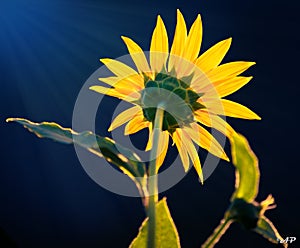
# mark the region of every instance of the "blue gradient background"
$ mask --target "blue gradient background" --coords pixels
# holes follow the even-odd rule
[[[242,1],[226,0],[194,1],[190,0],[160,1],[139,1],[27,0],[0,0],[0,67],[1,71],[0,108],[1,163],[0,168],[0,247],[48,248],[59,247],[73,248],[96,247],[128,247],[145,216],[139,199],[123,197],[102,189],[87,176],[77,159],[73,147],[60,144],[47,140],[40,140],[18,126],[4,123],[7,117],[24,117],[36,121],[51,120],[66,126],[71,126],[73,107],[78,93],[85,80],[100,66],[99,57],[118,57],[127,53],[121,40],[120,35],[132,37],[146,50],[149,46],[151,34],[154,27],[156,15],[161,14],[172,38],[175,26],[176,8],[181,8],[189,26],[199,12],[203,15],[204,33],[202,51],[224,38],[233,37],[233,45],[225,60],[253,60],[258,64],[247,72],[255,76],[254,80],[229,98],[249,106],[263,117],[261,122],[236,120],[230,120],[233,126],[247,137],[260,160],[261,182],[258,200],[262,200],[271,192],[275,197],[278,207],[267,214],[284,236],[297,236],[300,241],[299,210],[299,126],[297,119],[299,112],[299,75],[299,6],[297,1]],[[182,247],[199,247],[219,222],[229,202],[229,198],[234,188],[234,170],[229,164],[221,162],[214,174],[201,187],[193,171],[177,185],[166,193],[170,208],[181,237]],[[221,240],[218,247],[275,247],[259,236],[245,230],[234,224],[229,231]],[[106,115],[99,118],[99,133],[106,135],[111,109],[118,102],[108,98],[109,104]],[[299,241],[290,247],[299,246]]]

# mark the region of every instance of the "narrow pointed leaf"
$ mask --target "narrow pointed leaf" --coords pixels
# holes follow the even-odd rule
[[[32,132],[40,138],[47,138],[66,144],[75,144],[83,148],[100,157],[104,157],[108,161],[116,166],[131,178],[137,185],[140,191],[146,187],[146,168],[144,163],[140,161],[139,157],[131,151],[117,144],[109,138],[96,135],[89,131],[78,133],[69,128],[64,128],[53,122],[49,122],[35,123],[22,118],[8,118],[7,123],[12,121],[22,125],[31,132]]]
[[[156,208],[157,213],[156,214],[156,247],[171,248],[180,248],[180,245],[178,233],[176,227],[172,218],[166,202],[166,197],[157,203]],[[148,222],[147,218],[142,224],[139,231],[138,236],[134,239],[129,248],[147,248],[147,238]]]

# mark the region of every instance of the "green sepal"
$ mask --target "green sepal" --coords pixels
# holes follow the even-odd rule
[[[145,87],[147,88],[154,87],[158,87],[158,83],[155,81],[150,80],[146,83]]]
[[[166,78],[167,76],[168,78],[168,74],[164,66],[161,71],[155,75],[155,79],[156,81],[160,81]]]
[[[191,74],[187,76],[183,76],[185,77],[180,78],[180,81],[184,82],[184,84],[190,86],[191,83],[194,76],[194,73]]]
[[[200,97],[199,94],[198,94],[195,92],[191,90],[187,90],[187,95],[189,99],[189,102],[192,103],[196,102],[199,98]]]
[[[166,89],[167,90],[172,91],[176,88],[180,86],[179,83],[179,82],[176,78],[172,77],[166,77],[160,84],[160,88]]]
[[[191,104],[192,109],[194,110],[192,111],[196,111],[200,109],[205,109],[206,107],[200,103],[199,102],[195,102]]]
[[[187,94],[186,95],[187,91],[185,89],[179,88],[177,88],[172,92],[184,100],[186,100]]]

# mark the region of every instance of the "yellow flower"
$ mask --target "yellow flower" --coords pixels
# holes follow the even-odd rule
[[[223,98],[239,89],[250,81],[252,77],[238,76],[243,72],[256,63],[243,61],[220,64],[231,44],[231,38],[221,41],[199,56],[202,37],[202,22],[199,14],[188,32],[181,12],[177,9],[177,23],[172,45],[170,50],[167,32],[162,19],[158,16],[157,23],[152,36],[148,62],[146,55],[137,43],[127,37],[122,37],[136,67],[136,70],[119,61],[111,59],[100,59],[115,76],[98,79],[113,87],[109,88],[101,86],[92,86],[91,89],[97,92],[122,99],[135,105],[117,116],[111,124],[110,131],[126,123],[125,135],[134,134],[144,128],[149,128],[149,138],[146,150],[152,149],[152,129],[157,107],[164,108],[164,114],[162,128],[160,132],[158,146],[159,155],[157,161],[157,170],[161,166],[167,152],[170,136],[176,145],[185,170],[188,170],[191,159],[201,181],[203,181],[202,169],[195,145],[196,144],[213,154],[225,160],[229,160],[220,144],[203,126],[214,128],[231,138],[235,130],[219,115],[247,119],[260,119],[259,116],[246,107],[235,102]],[[181,100],[185,106],[179,105]]]

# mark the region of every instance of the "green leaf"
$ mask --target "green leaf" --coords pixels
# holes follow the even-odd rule
[[[235,198],[241,198],[248,202],[252,202],[255,198],[257,196],[259,185],[260,174],[258,166],[258,160],[257,158],[251,149],[246,138],[239,134],[234,134],[232,140],[231,139],[232,160],[236,168],[236,190],[233,195],[232,200]]]
[[[257,158],[251,149],[246,138],[239,134],[235,134],[231,140],[232,152],[232,159],[236,169],[236,189],[231,200],[233,202],[226,213],[227,216],[243,225],[246,229],[250,229],[255,231],[274,243],[278,243],[282,239],[275,227],[264,215],[265,211],[272,208],[271,206],[274,202],[274,198],[270,196],[264,201],[259,204],[254,201],[257,195],[259,187],[260,174],[258,164],[258,160]],[[285,248],[288,245],[283,244]]]
[[[8,118],[6,122],[16,122],[22,125],[31,132],[32,132],[40,138],[47,138],[66,144],[76,144],[86,149],[92,153],[100,157],[104,157],[108,161],[116,166],[131,178],[136,184],[141,194],[145,195],[146,183],[146,167],[144,163],[140,161],[139,157],[131,151],[115,143],[112,139],[96,135],[89,131],[78,133],[69,128],[64,128],[53,122],[49,122],[35,123],[22,118]]]
[[[156,204],[156,209],[157,213],[156,214],[156,247],[169,248],[180,248],[179,236],[176,227],[172,218],[166,202],[166,198],[164,198]],[[148,222],[147,218],[142,224],[139,231],[138,236],[134,239],[129,248],[147,248],[147,238]]]
[[[259,220],[256,228],[254,229],[255,231],[263,236],[271,242],[278,244],[279,242],[279,240],[283,240],[283,239],[271,221],[264,216],[262,216]],[[289,247],[287,243],[283,243],[281,244],[285,247]]]
[[[232,222],[237,222],[247,229],[255,231],[274,243],[278,243],[282,239],[275,227],[264,215],[265,211],[274,207],[274,198],[270,195],[265,200],[260,203],[254,201],[257,195],[259,186],[260,174],[258,166],[258,160],[257,158],[251,149],[246,138],[239,134],[234,134],[232,138],[230,139],[232,152],[232,160],[236,170],[236,189],[231,199],[231,203],[223,218],[220,225],[216,228],[214,232],[207,240],[201,248],[212,248],[222,236]],[[283,244],[285,248],[288,245]]]

